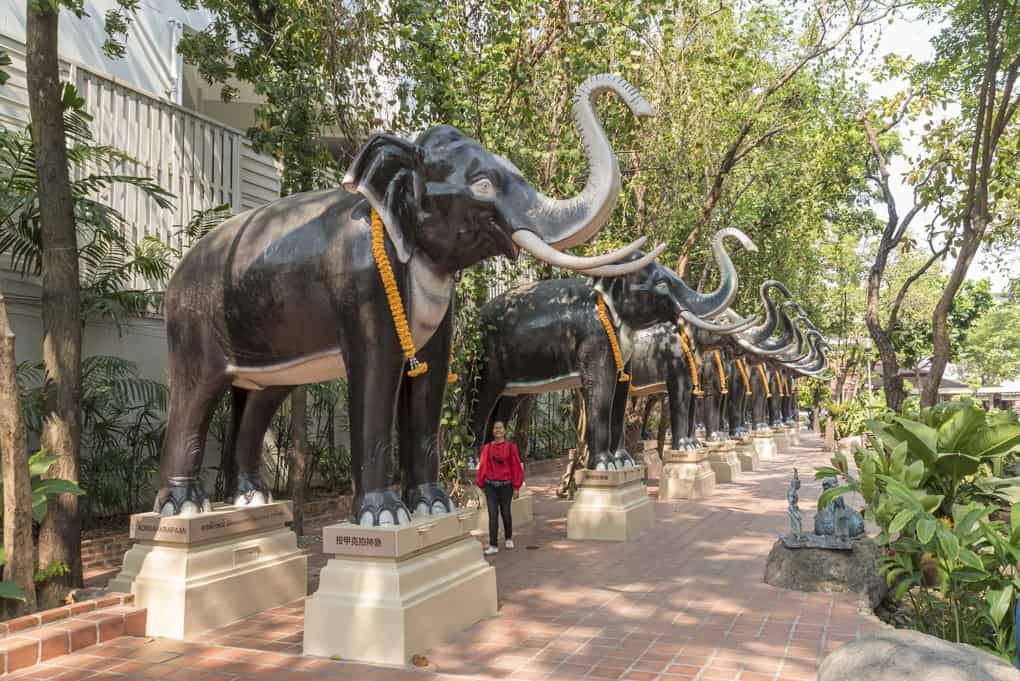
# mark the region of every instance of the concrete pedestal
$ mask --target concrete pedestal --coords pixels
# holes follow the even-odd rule
[[[793,424],[795,425],[788,426],[786,431],[788,440],[791,446],[800,446],[800,433],[799,424]]]
[[[790,449],[790,443],[786,428],[779,427],[781,428],[773,428],[772,430],[778,451],[784,453]]]
[[[645,466],[646,475],[646,479],[650,479],[659,480],[662,475],[663,462],[658,453],[658,444],[656,440],[646,440],[642,441],[643,457],[643,462]]]
[[[759,457],[751,437],[746,437],[737,441],[735,447],[735,451],[741,467],[741,471],[746,472],[754,472],[760,470],[760,464]]]
[[[459,510],[439,516],[415,516],[409,525],[364,528],[347,522],[323,527],[323,552],[334,555],[321,572],[319,590],[305,601],[304,654],[392,665],[405,664],[414,654],[421,654],[480,620],[497,614],[497,592],[495,570],[483,557],[481,545],[469,535],[477,523],[475,510]]]
[[[643,466],[637,466],[621,470],[598,471],[583,469],[574,474],[578,489],[575,500],[567,514],[567,535],[569,539],[579,540],[628,541],[636,538],[645,530],[654,526],[654,506],[643,483]]]
[[[776,443],[771,431],[754,431],[752,438],[752,444],[758,457],[759,461],[775,459],[777,452]]]
[[[180,640],[193,637],[253,614],[295,601],[307,595],[307,557],[297,547],[296,535],[285,525],[293,519],[291,501],[251,507],[216,504],[210,513],[185,517],[163,517],[156,513],[135,514],[131,517],[130,536],[136,543],[125,555],[122,571],[108,584],[111,591],[134,593],[136,604],[148,609],[146,634]]]
[[[478,488],[473,471],[470,479],[463,482],[469,489],[470,497],[467,503],[469,507],[477,510],[476,516],[477,520],[476,527],[472,529],[472,534],[481,534],[487,536],[489,519],[486,499],[484,491]],[[534,498],[527,489],[526,481],[520,488],[518,498],[512,500],[511,505],[512,524],[515,529],[524,527],[532,523],[534,518]],[[502,520],[499,525],[502,527]]]
[[[729,483],[738,481],[741,465],[735,451],[735,443],[730,440],[705,443],[708,451],[708,460],[718,483]]]
[[[660,500],[699,499],[709,498],[714,492],[717,477],[707,459],[707,450],[701,448],[694,450],[667,450],[664,454],[663,470],[659,482],[658,495]]]

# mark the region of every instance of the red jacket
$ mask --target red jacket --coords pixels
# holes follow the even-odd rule
[[[510,480],[514,490],[519,489],[525,480],[517,446],[513,442],[505,441],[501,443],[491,442],[482,446],[476,481],[477,486],[484,489],[486,479],[497,481]]]

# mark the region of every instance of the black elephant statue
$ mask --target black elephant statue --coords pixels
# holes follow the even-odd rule
[[[455,273],[496,254],[516,257],[520,248],[547,262],[600,277],[638,270],[655,258],[620,260],[640,248],[643,239],[617,252],[593,258],[573,256],[561,250],[588,240],[608,219],[620,190],[619,165],[595,111],[595,98],[601,92],[615,92],[638,118],[653,115],[650,106],[630,84],[615,75],[589,77],[577,90],[573,112],[591,165],[585,187],[576,197],[558,201],[534,189],[511,162],[447,125],[431,128],[412,141],[388,135],[372,136],[351,164],[339,188],[293,195],[228,219],[192,247],[180,261],[166,291],[165,310],[169,354],[170,404],[155,510],[163,514],[195,514],[211,509],[199,478],[208,426],[219,398],[232,390],[231,424],[223,464],[227,503],[255,506],[270,501],[270,492],[260,475],[261,445],[272,415],[296,386],[347,376],[353,487],[352,520],[365,526],[409,522],[411,512],[436,513],[452,511],[451,500],[438,481],[437,434],[450,361]],[[395,417],[403,489],[400,497],[390,488]]]
[[[479,312],[483,347],[479,369],[478,395],[472,420],[477,447],[484,441],[493,411],[497,420],[505,420],[516,396],[580,387],[587,415],[588,469],[622,468],[634,463],[622,443],[634,333],[680,316],[689,323],[715,329],[727,328],[711,324],[711,317],[728,306],[736,291],[736,272],[722,242],[726,236],[736,237],[746,249],[757,250],[753,243],[738,230],[725,229],[713,236],[712,249],[722,275],[719,287],[710,294],[696,293],[669,269],[655,262],[624,276],[539,281],[508,292],[486,303]]]

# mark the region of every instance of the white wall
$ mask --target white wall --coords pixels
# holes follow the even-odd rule
[[[176,52],[176,41],[181,29],[173,21],[193,30],[201,30],[210,23],[208,14],[203,11],[184,11],[176,0],[159,1],[151,0],[144,1],[135,15],[125,44],[127,51],[124,58],[111,60],[104,55],[101,48],[106,39],[105,13],[118,5],[114,0],[85,0],[84,4],[87,15],[79,19],[65,9],[60,11],[59,53],[66,59],[79,63],[157,96],[173,99],[175,76],[182,73],[182,59]],[[0,25],[5,33],[24,42],[26,25],[26,0],[0,0]]]

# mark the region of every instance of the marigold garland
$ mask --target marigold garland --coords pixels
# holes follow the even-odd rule
[[[716,349],[713,353],[720,382],[721,394],[728,394],[727,382],[722,363],[720,350]]]
[[[450,368],[451,370],[446,381],[450,384],[457,382],[459,377],[456,373],[452,372],[454,361],[455,354],[454,353],[454,346],[452,342],[451,343]]]
[[[759,364],[757,367],[759,371],[763,384],[766,398],[771,398],[772,396],[768,381],[766,377],[763,364]]]
[[[700,387],[699,378],[692,354],[685,331],[682,326],[679,328],[681,345],[686,357],[690,372],[692,381],[692,394],[699,397],[704,396],[704,392]]]
[[[778,388],[779,386],[779,397],[788,397],[789,395],[785,389],[783,375],[780,371],[776,373]]]
[[[609,320],[604,299],[601,293],[597,293],[598,297],[598,314],[609,339],[615,362],[618,373],[618,382],[630,382],[630,376],[624,372],[624,364],[616,333]]]
[[[750,396],[752,392],[750,385],[749,378],[746,372],[743,362],[741,358],[737,358],[736,361],[738,369],[742,377],[745,387],[745,396]]]
[[[407,321],[400,293],[397,287],[392,268],[385,249],[384,227],[381,219],[373,207],[371,211],[372,241],[372,251],[384,288],[390,309],[392,321],[405,357],[409,360],[411,369],[407,372],[407,376],[414,377],[422,375],[428,371],[428,362],[419,361],[416,357],[416,350]]]

